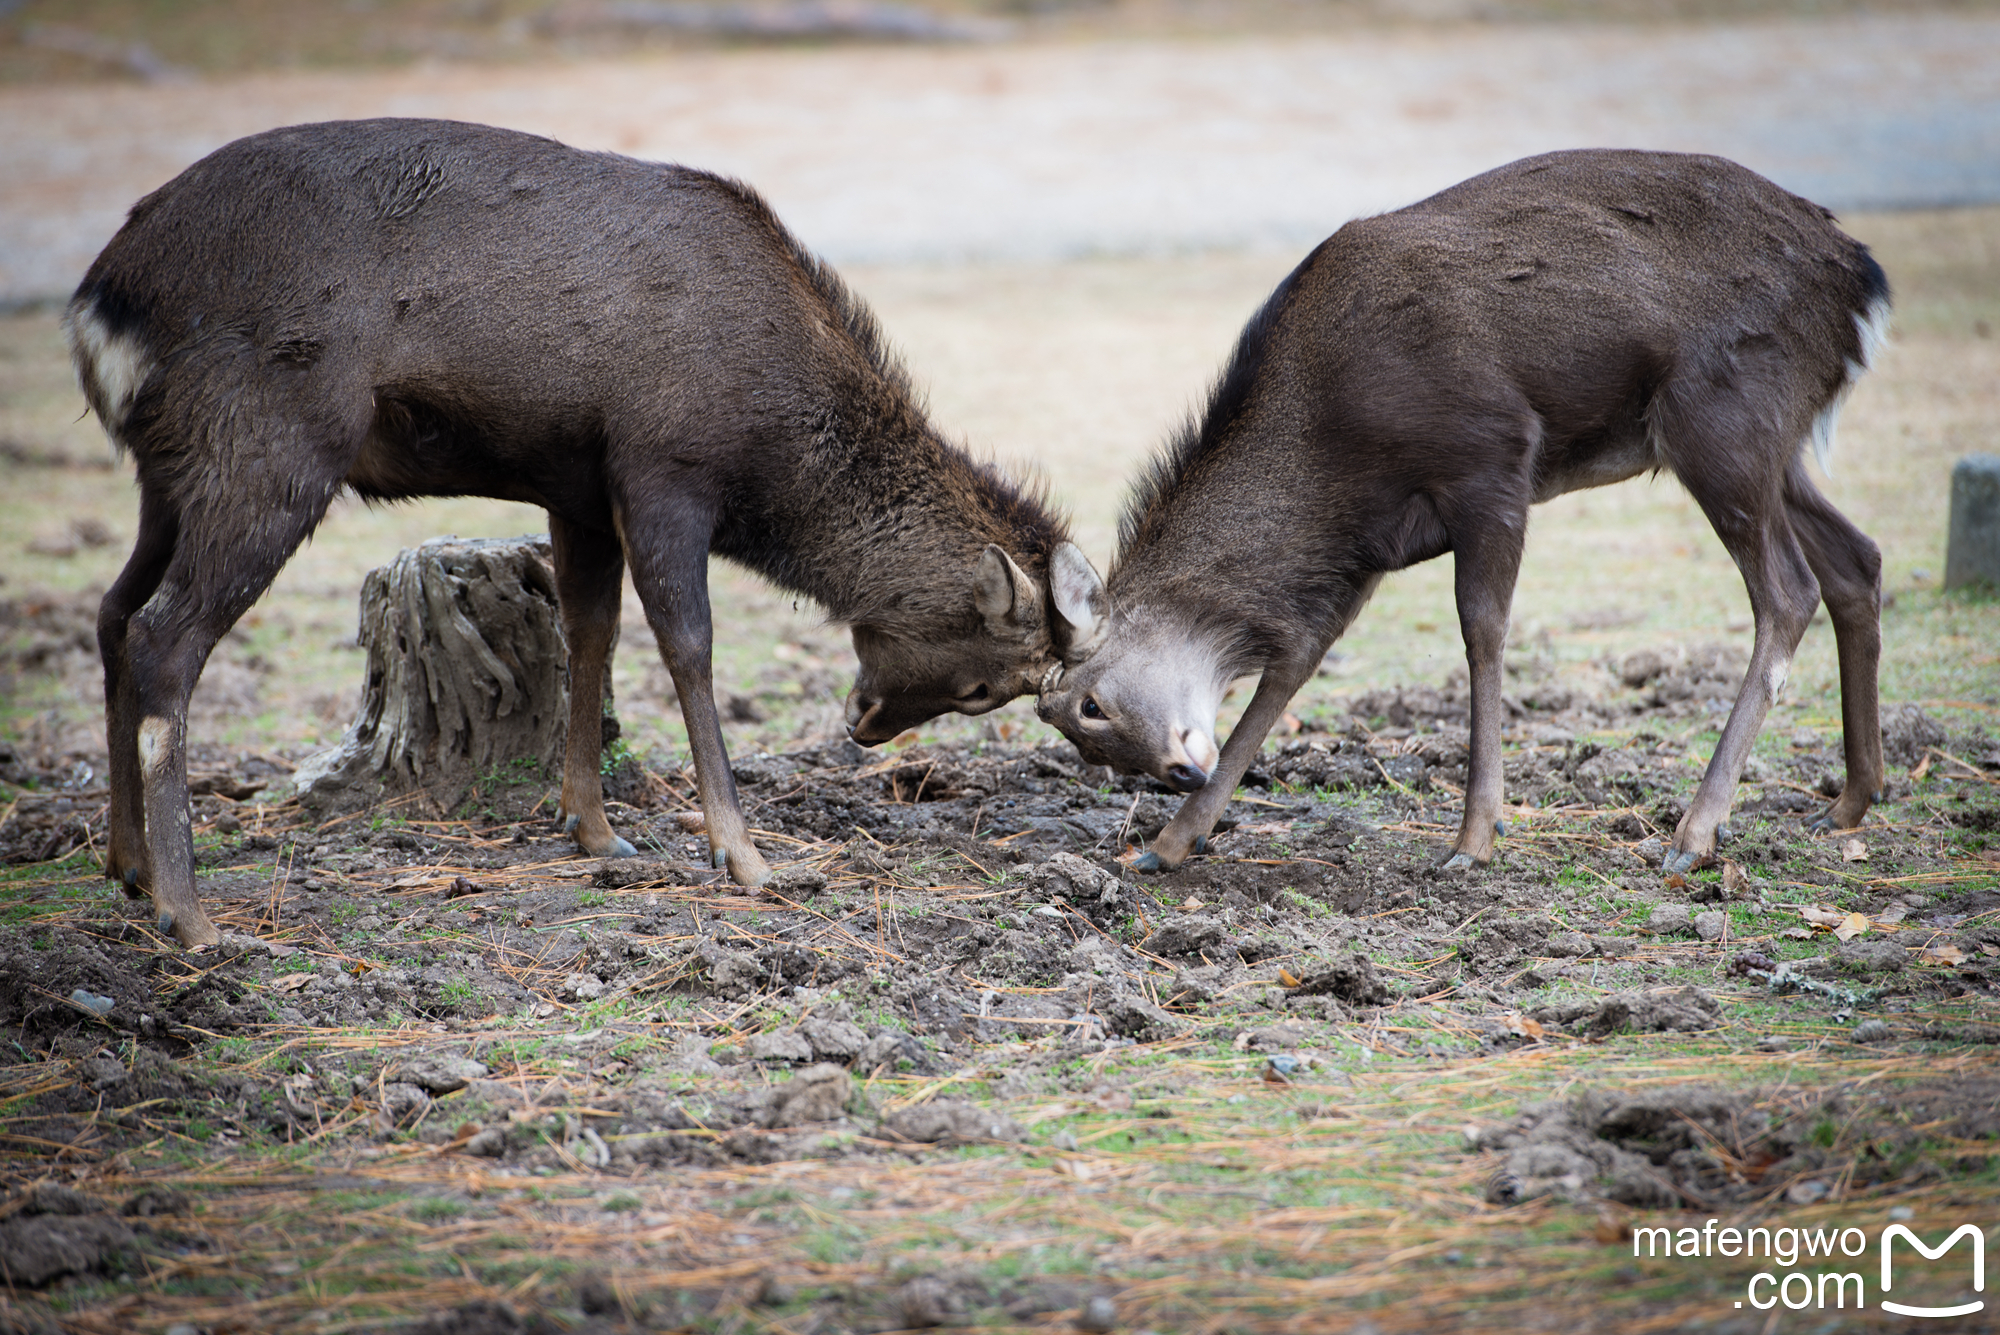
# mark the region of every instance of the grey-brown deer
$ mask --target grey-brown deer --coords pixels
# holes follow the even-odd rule
[[[1888,314],[1888,284],[1878,264],[1820,208],[1732,162],[1708,156],[1591,149],[1532,157],[1474,178],[1408,208],[1347,224],[1291,272],[1248,325],[1207,403],[1134,488],[1109,584],[1068,553],[1053,568],[1066,662],[1045,683],[1037,708],[1091,760],[1193,792],[1137,865],[1173,869],[1200,845],[1286,705],[1386,574],[1450,551],[1470,677],[1470,752],[1462,821],[1447,867],[1486,864],[1502,829],[1502,654],[1531,505],[1569,491],[1668,470],[1691,492],[1744,576],[1756,630],[1748,672],[1695,796],[1674,832],[1665,865],[1679,871],[1714,853],[1742,766],[1822,597],[1837,641],[1845,742],[1846,786],[1816,824],[1851,828],[1878,797],[1884,776],[1878,710],[1880,552],[1814,487],[1802,455],[1812,442],[1825,460],[1840,402],[1868,363]],[[1217,758],[1214,719],[1228,682],[1259,672],[1255,693]]]
[[[706,560],[714,551],[810,597],[852,628],[862,667],[847,710],[855,737],[876,742],[944,711],[980,714],[1032,689],[1054,659],[1045,581],[1066,529],[1038,497],[948,443],[932,428],[867,309],[744,186],[703,172],[571,149],[541,137],[451,122],[382,120],[291,127],[233,142],[142,200],[81,282],[65,320],[82,387],[113,441],[135,457],[140,494],[135,551],[100,608],[112,794],[105,871],[136,897],[150,892],[160,927],[191,947],[219,938],[195,893],[185,753],[187,702],[211,647],[259,596],[344,487],[373,502],[431,495],[488,495],[547,508],[568,645],[571,701],[560,810],[586,853],[631,853],[606,822],[598,774],[600,692],[627,566],[681,701],[713,858],[743,885],[769,876],[740,809],[713,701]]]

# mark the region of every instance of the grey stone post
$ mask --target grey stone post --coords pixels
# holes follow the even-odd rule
[[[1950,508],[1950,523],[1944,582],[1946,590],[1981,582],[2000,587],[2000,455],[1978,454],[1962,458],[1953,469]]]

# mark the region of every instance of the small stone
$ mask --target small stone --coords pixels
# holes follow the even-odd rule
[[[751,1036],[745,1043],[745,1050],[750,1059],[762,1061],[812,1062],[814,1054],[811,1042],[796,1028],[785,1028]]]
[[[506,1143],[505,1130],[499,1127],[488,1127],[473,1135],[464,1146],[465,1153],[478,1157],[499,1158],[504,1155]]]
[[[1701,940],[1711,942],[1720,940],[1725,933],[1727,922],[1727,915],[1720,910],[1704,912],[1694,917],[1693,922],[1694,931]]]
[[[1781,1052],[1787,1050],[1790,1041],[1787,1037],[1780,1035],[1766,1035],[1758,1039],[1756,1045],[1759,1050],[1767,1052]]]
[[[1693,920],[1689,906],[1677,903],[1662,903],[1653,909],[1648,920],[1648,930],[1657,935],[1683,935],[1694,931]]]
[[[1866,1044],[1878,1043],[1890,1040],[1894,1037],[1894,1032],[1889,1025],[1879,1019],[1868,1019],[1856,1025],[1853,1034],[1853,1041]]]
[[[765,1126],[795,1126],[807,1123],[833,1121],[841,1116],[852,1093],[852,1081],[846,1070],[839,1065],[824,1063],[803,1069],[790,1082],[773,1088],[760,1118]]]
[[[1093,1332],[1110,1332],[1116,1328],[1118,1311],[1116,1302],[1106,1295],[1094,1295],[1084,1305],[1075,1322],[1078,1329]]]
[[[1831,1190],[1826,1182],[1816,1179],[1805,1179],[1791,1185],[1786,1192],[1786,1198],[1793,1204],[1803,1206],[1813,1204],[1825,1198]]]
[[[92,993],[80,987],[73,990],[70,996],[71,1001],[79,1007],[100,1017],[108,1016],[116,1004],[112,998]]]
[[[440,1096],[458,1091],[474,1080],[486,1078],[490,1069],[480,1062],[458,1055],[418,1058],[405,1064],[398,1073],[400,1078],[421,1087],[433,1096]]]

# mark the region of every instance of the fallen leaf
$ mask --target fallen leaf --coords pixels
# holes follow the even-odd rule
[[[1908,910],[1907,906],[1898,904],[1890,906],[1875,916],[1874,922],[1878,925],[1893,925],[1899,923],[1907,916]]]
[[[1851,837],[1841,841],[1839,848],[1841,859],[1846,862],[1868,861],[1869,851],[1866,842],[1858,838]]]
[[[1178,906],[1185,911],[1196,911],[1206,906],[1198,897],[1191,895]]]
[[[1813,934],[1811,930],[1803,927],[1791,927],[1782,930],[1778,935],[1790,939],[1810,939]]]
[[[1238,827],[1237,833],[1257,835],[1276,835],[1292,833],[1292,825],[1288,822],[1266,822]]]
[[[1104,1175],[1108,1170],[1106,1166],[1087,1160],[1068,1158],[1058,1158],[1054,1165],[1055,1171],[1080,1181],[1088,1181]]]
[[[1721,862],[1722,879],[1721,884],[1726,896],[1734,898],[1743,896],[1756,884],[1738,863],[1724,858]]]
[[[1265,1083],[1275,1085],[1291,1085],[1291,1080],[1271,1066],[1267,1065],[1263,1070],[1262,1077]]]
[[[312,973],[297,973],[274,978],[269,986],[271,991],[288,993],[298,991],[314,980],[316,975]]]
[[[1847,914],[1839,925],[1833,928],[1833,934],[1839,939],[1844,942],[1868,931],[1870,927],[1869,918],[1858,912]]]
[[[1919,952],[1918,958],[1921,963],[1956,966],[1963,963],[1967,957],[1958,946],[1947,944],[1926,948]]]
[[[1671,873],[1664,878],[1664,887],[1671,890],[1677,890],[1685,888],[1687,884],[1685,877],[1678,873]]]
[[[1537,1021],[1531,1018],[1516,1014],[1505,1017],[1505,1024],[1510,1032],[1537,1042],[1544,1036],[1543,1026]]]
[[[458,1127],[450,1141],[436,1147],[435,1153],[440,1154],[452,1153],[463,1148],[481,1130],[478,1124],[467,1122]]]
[[[1922,780],[1926,775],[1931,767],[1932,755],[1926,754],[1910,772],[1910,778],[1913,782]]]
[[[1809,923],[1826,928],[1836,927],[1845,921],[1846,915],[1835,910],[1811,906],[1807,906],[1800,909],[1801,916]]]
[[[1298,988],[1301,984],[1301,980],[1293,975],[1286,969],[1281,966],[1277,980],[1280,986],[1287,988]]]

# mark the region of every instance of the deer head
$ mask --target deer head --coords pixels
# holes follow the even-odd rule
[[[1066,644],[1062,663],[1045,674],[1037,703],[1038,716],[1065,734],[1086,760],[1124,773],[1148,775],[1183,793],[1202,788],[1216,765],[1215,719],[1230,676],[1219,647],[1179,614],[1152,607],[1114,608],[1099,575],[1073,546],[1074,559],[1052,562],[1051,592]]]
[[[969,578],[973,615],[943,634],[934,627],[859,623],[851,629],[860,669],[845,706],[850,737],[864,745],[877,745],[944,713],[982,715],[1034,690],[1057,658],[1044,589],[998,545],[986,545]],[[1051,565],[1087,562],[1071,543],[1059,545]]]

